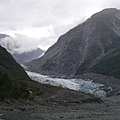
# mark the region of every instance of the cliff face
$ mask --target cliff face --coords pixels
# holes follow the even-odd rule
[[[88,20],[72,29],[65,34],[61,36],[58,40],[54,45],[50,47],[43,57],[40,58],[25,64],[29,70],[35,71],[44,74],[52,74],[70,76],[78,74],[83,74],[83,73],[91,71],[91,68],[98,63],[99,63],[100,60],[113,51],[119,48],[118,42],[119,44],[120,42],[119,38],[120,34],[120,11],[116,9],[112,8],[108,9],[106,9],[100,12],[95,14],[90,18]]]

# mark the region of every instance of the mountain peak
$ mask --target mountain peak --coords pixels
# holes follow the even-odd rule
[[[115,8],[105,8],[107,9],[103,9],[101,12],[105,14],[111,13],[115,13],[120,11],[120,10],[119,10]]]
[[[85,22],[84,23],[77,26],[59,38],[58,40],[42,57],[31,62],[26,64],[30,70],[42,73],[43,74],[52,74],[69,76],[77,74],[82,74],[90,71],[91,68],[96,64],[103,58],[110,53],[115,50],[118,49],[120,41],[120,11],[114,8],[108,8],[110,9],[105,9],[100,12],[95,14],[89,19]]]
[[[103,10],[92,15],[91,18],[101,16],[112,15],[116,14],[120,12],[120,10],[119,10],[115,8],[105,8],[107,9],[103,9]]]

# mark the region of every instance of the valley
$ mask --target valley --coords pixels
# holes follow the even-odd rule
[[[50,85],[55,86],[61,87],[63,88],[67,88],[72,90],[79,91],[91,94],[96,96],[97,97],[103,97],[107,96],[107,94],[103,89],[102,91],[102,87],[104,87],[104,85],[102,84],[98,84],[93,82],[93,80],[86,80],[86,81],[82,79],[70,79],[58,78],[54,78],[47,76],[41,75],[37,73],[27,71],[27,73],[31,79],[41,83]]]
[[[120,112],[120,10],[113,8],[107,8],[94,14],[88,19],[84,22],[71,29],[67,32],[59,37],[56,43],[51,46],[46,52],[41,49],[37,47],[28,51],[20,51],[23,50],[22,46],[15,41],[12,37],[6,34],[0,34],[0,120],[67,120],[103,120],[119,120]],[[28,50],[28,49],[25,45],[25,49]]]

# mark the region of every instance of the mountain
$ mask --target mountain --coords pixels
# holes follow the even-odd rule
[[[42,49],[38,48],[33,49],[28,51],[29,50],[21,52],[21,48],[22,46],[17,42],[19,41],[14,40],[11,36],[4,34],[0,34],[0,45],[1,45],[9,51],[17,62],[19,63],[23,63],[31,61],[41,56],[44,52]]]
[[[8,51],[4,48],[0,46],[0,100],[3,100],[5,98],[14,98],[18,99],[20,97],[27,98],[29,95],[29,91],[27,89],[27,85],[26,87],[25,81],[30,80],[30,79],[22,67],[15,61],[10,53],[8,53]]]
[[[99,98],[89,94],[85,94],[85,93],[79,91],[79,92],[61,88],[59,87],[55,87],[48,85],[41,84],[37,82],[31,80],[28,76],[24,70],[14,59],[10,53],[4,48],[0,46],[0,101],[1,101],[7,98],[8,102],[12,100],[12,104],[14,104],[14,100],[12,99],[19,99],[20,97],[20,100],[25,99],[35,100],[33,99],[36,98],[35,101],[38,101],[34,104],[39,103],[44,104],[48,102],[48,104],[53,101],[55,101],[55,103],[59,101],[75,102],[77,101],[81,103],[97,102],[100,103],[103,101]],[[24,104],[28,104],[28,103],[24,101]],[[18,100],[18,102],[18,107],[20,104]],[[17,104],[15,101],[15,105]],[[15,109],[16,111],[16,108]]]
[[[113,51],[118,51],[120,46],[118,45],[120,42],[120,11],[114,8],[109,8],[101,11],[93,15],[87,20],[84,23],[80,24],[63,35],[59,37],[58,41],[46,51],[46,53],[42,57],[32,61],[33,62],[26,63],[27,68],[32,71],[38,72],[44,74],[48,74],[53,75],[51,74],[57,75],[72,76],[81,74],[92,71],[97,72],[95,68],[91,69],[97,64],[104,58],[104,59],[111,54],[114,54]],[[110,73],[106,73],[104,74],[108,74]],[[112,74],[111,74],[109,75],[114,75]]]
[[[107,75],[113,76],[117,78],[120,78],[120,46],[119,48],[114,51],[113,51],[109,54],[104,57],[104,58],[100,60],[98,64],[94,65],[91,69],[90,72],[94,72],[102,74]],[[118,45],[120,45],[119,43]]]
[[[25,79],[29,79],[29,78],[24,70],[14,59],[10,53],[8,53],[6,49],[0,46],[0,70],[7,73],[9,76],[15,79],[20,79],[24,80]]]
[[[14,58],[18,63],[23,63],[31,61],[41,56],[44,52],[42,49],[38,48],[35,49],[27,52],[19,53],[13,53],[12,55]]]

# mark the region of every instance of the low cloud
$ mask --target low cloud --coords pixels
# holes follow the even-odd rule
[[[21,46],[18,42],[18,41],[15,40],[10,37],[8,37],[0,39],[0,45],[7,49],[12,55],[15,51],[16,50],[21,48]]]
[[[102,0],[98,1],[94,0],[54,0],[23,0],[25,1],[17,0],[1,0],[0,3],[0,33],[7,33],[13,36],[14,36],[14,38],[20,45],[25,46],[21,48],[28,49],[33,48],[36,46],[40,46],[44,48],[42,49],[46,49],[50,46],[57,41],[58,37],[66,32],[70,29],[86,20],[89,17],[93,14],[105,8],[112,7],[120,8],[119,1],[120,0]]]
[[[15,50],[14,52],[20,53],[30,51],[34,49],[36,49],[36,48],[39,44],[39,40],[34,38],[30,38],[22,34],[15,34],[15,37],[13,38],[15,42],[16,40],[17,42],[21,47],[20,47],[16,49]]]

